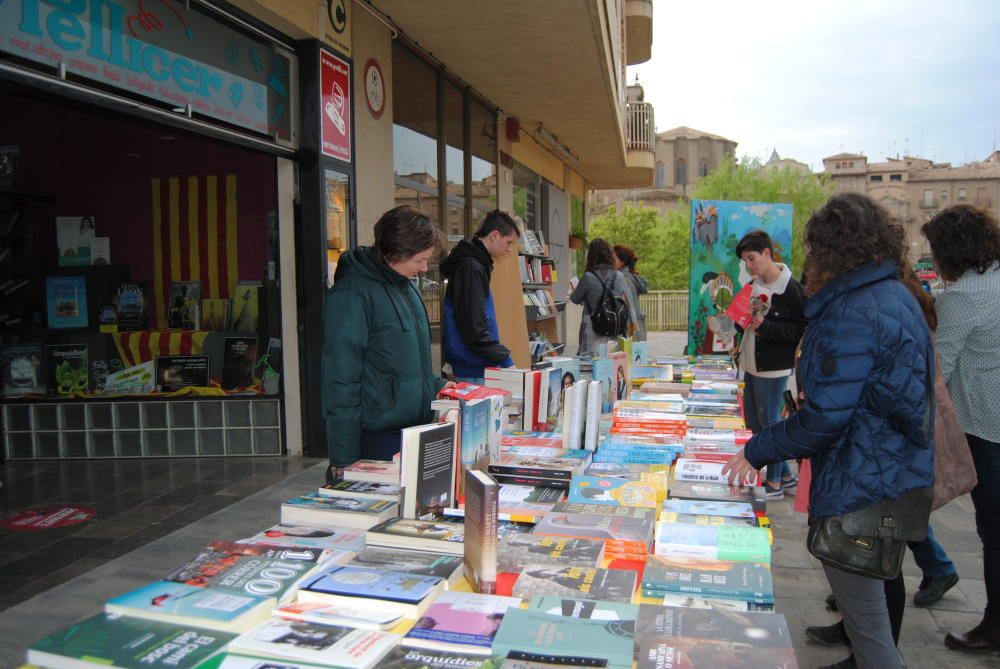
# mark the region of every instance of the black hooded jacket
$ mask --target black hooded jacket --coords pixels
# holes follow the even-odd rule
[[[493,266],[493,260],[482,241],[477,239],[460,241],[441,264],[441,272],[448,280],[446,302],[450,302],[454,315],[454,323],[445,323],[445,329],[455,327],[458,337],[468,350],[488,365],[499,365],[506,361],[510,353],[509,349],[501,344],[497,334],[490,293],[490,282]],[[459,364],[467,365],[470,361],[465,360],[464,352],[456,350],[444,350],[445,361],[456,363],[452,358],[457,355]]]

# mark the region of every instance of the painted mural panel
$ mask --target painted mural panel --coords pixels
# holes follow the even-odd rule
[[[691,205],[691,263],[688,332],[688,351],[693,354],[719,352],[723,349],[707,326],[707,318],[715,313],[724,311],[743,285],[752,279],[744,264],[735,255],[735,249],[741,237],[751,230],[763,229],[771,236],[775,247],[775,260],[787,264],[791,263],[793,205],[711,200],[692,200]]]

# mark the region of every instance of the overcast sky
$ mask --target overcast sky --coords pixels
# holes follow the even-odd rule
[[[844,151],[861,152],[876,161],[905,152],[956,165],[985,158],[1000,145],[1000,2],[989,0],[881,0],[791,1],[787,0],[682,2],[655,0],[652,60],[627,70],[630,84],[638,75],[648,101],[654,104],[657,132],[684,125],[738,141],[737,155],[767,158],[775,147],[781,156],[795,158],[821,171],[823,157]]]

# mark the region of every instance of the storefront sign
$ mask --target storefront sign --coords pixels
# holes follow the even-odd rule
[[[346,56],[351,56],[351,24],[349,10],[351,4],[350,0],[325,0],[321,8],[322,17],[320,21],[324,28],[324,40]]]
[[[290,61],[269,43],[251,38],[176,0],[0,0],[0,51],[50,66],[63,63],[68,73],[182,108],[189,105],[195,113],[261,133],[290,140],[291,114],[289,103],[291,98]]]
[[[352,154],[350,120],[351,122],[350,70],[347,62],[324,50],[320,50],[321,92],[320,108],[321,112],[321,133],[322,153],[327,156],[350,162]]]
[[[0,529],[19,531],[35,531],[68,526],[87,521],[96,515],[96,510],[92,508],[62,505],[33,508],[17,512],[0,519]]]

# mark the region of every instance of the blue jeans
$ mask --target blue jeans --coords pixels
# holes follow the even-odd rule
[[[925,578],[936,578],[948,576],[957,573],[956,569],[953,563],[948,557],[944,549],[936,539],[932,526],[928,525],[927,537],[922,541],[917,542],[911,541],[908,545],[913,554],[916,563],[921,570]]]
[[[744,375],[745,386],[744,395],[744,416],[747,427],[755,434],[759,432],[765,427],[779,421],[783,391],[787,389],[789,377],[772,378],[758,377],[748,373]],[[782,477],[790,477],[792,473],[787,460],[767,466],[767,483],[780,485]]]
[[[975,508],[977,531],[983,544],[984,577],[987,599],[985,618],[1000,622],[1000,443],[989,441],[966,433],[978,479],[977,487],[970,493]]]

